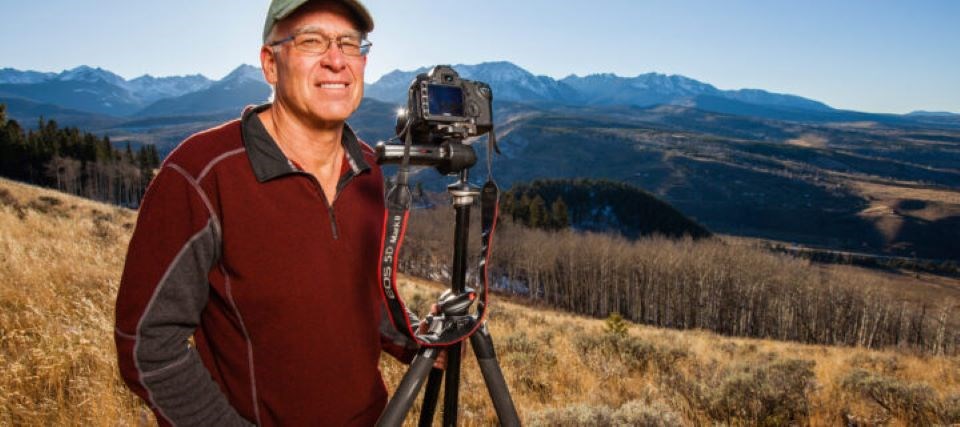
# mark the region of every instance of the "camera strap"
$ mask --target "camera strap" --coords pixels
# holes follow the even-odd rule
[[[399,293],[396,278],[400,250],[406,233],[412,197],[408,182],[409,172],[409,151],[412,144],[412,137],[408,131],[405,140],[404,154],[397,176],[397,180],[387,194],[380,259],[380,290],[387,306],[387,313],[396,329],[422,346],[447,346],[464,340],[474,333],[483,323],[488,307],[488,267],[492,251],[493,237],[498,216],[499,190],[492,177],[492,151],[496,149],[496,139],[492,130],[488,137],[488,180],[482,188],[480,196],[481,206],[481,247],[478,274],[480,289],[476,320],[451,319],[441,331],[431,327],[426,333],[418,333],[420,321],[417,316],[408,309]],[[474,294],[472,290],[468,289],[467,294]],[[477,295],[469,295],[471,301]]]

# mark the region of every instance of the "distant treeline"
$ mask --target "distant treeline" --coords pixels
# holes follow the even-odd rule
[[[100,137],[68,127],[61,129],[55,121],[40,119],[36,130],[25,131],[16,120],[7,119],[5,105],[0,104],[0,175],[9,178],[93,199],[125,206],[137,206],[153,176],[153,171],[161,163],[156,147],[147,144],[134,152],[128,143],[125,150],[115,149],[107,136]]]
[[[860,346],[869,348],[902,347],[930,353],[960,353],[960,318],[956,301],[906,301],[877,283],[878,277],[867,273],[819,271],[807,261],[754,248],[729,245],[717,239],[674,239],[657,237],[628,240],[618,236],[566,230],[552,232],[511,224],[507,217],[505,227],[498,228],[491,267],[492,287],[561,309],[604,318],[614,311],[633,321],[651,325],[681,329],[706,329],[726,335],[784,340],[818,344]],[[402,272],[442,281],[449,276],[452,248],[452,224],[447,209],[418,210],[412,215],[401,263]]]
[[[625,183],[607,180],[577,179],[567,180],[538,180],[528,184],[524,183],[516,184],[501,198],[501,211],[504,217],[509,217],[516,223],[529,227],[550,230],[559,230],[571,226],[578,230],[615,232],[629,238],[634,238],[655,233],[675,237],[688,236],[699,238],[710,236],[710,232],[668,204],[641,189]]]
[[[792,255],[816,262],[827,263],[853,265],[870,268],[875,268],[891,270],[898,270],[902,269],[954,277],[960,277],[960,261],[954,260],[935,260],[853,253],[809,248],[796,248],[781,244],[770,244],[769,248],[773,251]]]

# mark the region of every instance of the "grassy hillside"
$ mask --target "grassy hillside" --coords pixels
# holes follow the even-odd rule
[[[113,306],[130,231],[135,221],[135,212],[0,179],[0,372],[0,425],[135,425],[143,416],[141,407],[132,394],[128,394],[117,373],[113,335]]]
[[[495,295],[490,323],[503,369],[520,414],[527,425],[603,425],[790,424],[836,425],[845,423],[911,425],[960,422],[960,357],[921,356],[902,351],[870,351],[854,348],[803,345],[773,341],[730,338],[700,331],[679,331],[585,318]],[[0,373],[0,425],[136,425],[153,422],[152,416],[121,384],[114,361],[113,304],[127,242],[136,217],[134,212],[0,179]],[[464,425],[493,425],[495,417],[472,356],[466,359],[461,394],[461,418]],[[404,280],[404,296],[422,313],[442,286],[415,279]],[[381,366],[391,391],[398,383],[404,367],[385,357]]]

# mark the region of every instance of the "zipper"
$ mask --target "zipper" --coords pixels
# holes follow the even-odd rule
[[[339,240],[339,233],[336,218],[334,205],[337,200],[339,195],[349,182],[356,174],[352,171],[348,171],[338,182],[333,200],[329,202],[317,178],[313,175],[297,168],[299,173],[309,178],[326,206],[328,215],[331,225],[332,236],[334,240]]]

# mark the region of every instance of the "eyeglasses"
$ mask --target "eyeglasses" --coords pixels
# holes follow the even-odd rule
[[[295,48],[304,53],[320,55],[326,52],[334,40],[321,33],[313,32],[303,32],[269,43],[269,46],[274,47],[292,41]],[[348,34],[336,37],[335,41],[340,50],[344,55],[358,57],[367,55],[372,45],[372,43],[357,35]]]

